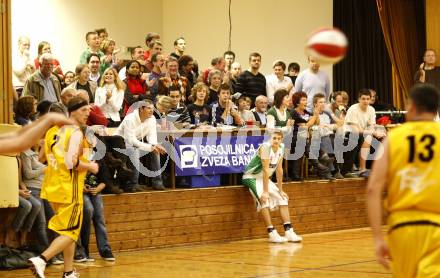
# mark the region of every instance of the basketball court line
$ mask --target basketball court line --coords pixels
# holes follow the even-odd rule
[[[377,260],[368,260],[366,261],[361,261],[349,263],[340,264],[334,265],[330,265],[321,267],[311,268],[306,268],[294,270],[286,272],[282,272],[264,275],[252,276],[248,277],[250,278],[254,278],[269,277],[275,275],[280,275],[297,272],[314,271],[325,270],[325,271],[346,272],[373,274],[389,274],[387,273],[372,272],[364,271],[344,270],[332,270],[327,268],[342,266],[352,265],[366,263],[370,262],[374,262]]]

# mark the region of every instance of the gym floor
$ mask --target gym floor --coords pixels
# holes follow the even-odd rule
[[[245,240],[223,243],[213,243],[201,245],[155,249],[146,250],[137,252],[127,252],[115,254],[117,261],[113,263],[105,262],[95,254],[95,263],[79,264],[75,265],[82,278],[141,277],[181,277],[185,278],[194,277],[334,277],[392,277],[391,273],[379,265],[375,260],[373,244],[369,228],[303,235],[304,240],[303,244],[288,243],[280,244],[268,243],[266,239]],[[6,278],[19,277],[32,277],[30,270],[0,271],[0,277]],[[63,266],[51,266],[46,269],[46,277],[61,277]]]

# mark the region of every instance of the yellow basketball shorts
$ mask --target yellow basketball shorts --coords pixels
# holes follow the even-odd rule
[[[51,207],[53,208],[55,215],[49,220],[48,228],[61,235],[67,236],[71,238],[75,241],[77,241],[80,234],[82,223],[82,219],[83,205],[77,202],[71,204],[51,203]]]
[[[412,224],[403,226],[391,231],[388,237],[388,242],[390,250],[392,262],[392,271],[395,277],[399,278],[404,277],[412,278],[415,277],[419,278],[426,277],[440,277],[440,227],[432,225],[410,225]]]

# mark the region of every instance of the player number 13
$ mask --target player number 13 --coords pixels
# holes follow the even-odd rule
[[[424,134],[420,139],[418,143],[423,144],[424,146],[424,150],[417,153],[417,157],[423,162],[427,162],[431,161],[434,155],[434,152],[433,147],[436,141],[436,138],[432,135],[427,134],[429,135]],[[407,138],[409,142],[409,163],[414,162],[416,155],[416,140],[415,136],[412,135],[407,137]]]

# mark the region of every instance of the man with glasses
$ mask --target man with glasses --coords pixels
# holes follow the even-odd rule
[[[99,56],[97,54],[91,53],[87,58],[87,62],[89,66],[90,70],[89,80],[96,82],[98,85],[100,82],[101,76],[99,70],[101,64]]]
[[[53,55],[49,53],[45,53],[40,56],[40,69],[30,76],[28,80],[26,81],[23,92],[23,95],[30,95],[34,97],[38,102],[45,100],[52,102],[58,102],[60,99],[61,86],[60,82],[57,77],[53,73]]]

